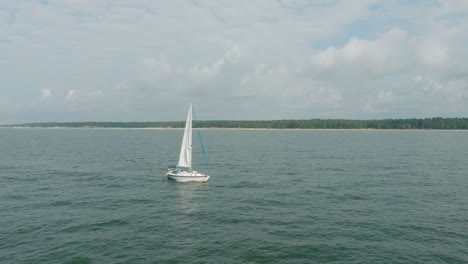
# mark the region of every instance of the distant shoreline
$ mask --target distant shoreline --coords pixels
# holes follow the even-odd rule
[[[198,128],[221,129],[248,130],[282,130],[286,129],[293,130],[340,130],[344,129],[351,130],[468,130],[468,118],[449,118],[433,117],[435,118],[413,119],[392,119],[370,120],[330,119],[285,120],[208,120],[194,121],[194,127]],[[85,128],[128,129],[181,129],[185,127],[185,121],[161,121],[157,122],[56,122],[28,123],[4,125],[0,125],[0,127],[21,128]]]
[[[208,120],[194,121],[194,127],[198,128],[221,129],[252,130],[268,130],[279,129],[300,130],[304,129],[337,130],[343,129],[354,130],[468,130],[468,118],[453,118],[434,117],[430,118],[394,119],[366,120],[336,119],[308,119],[298,120],[294,119],[272,120]],[[5,125],[0,125],[0,127],[23,128],[77,128],[122,129],[182,129],[185,125],[185,121],[161,121],[157,122],[55,122],[29,123]]]
[[[253,128],[229,128],[207,127],[200,128],[198,129],[207,130],[219,130],[242,131],[313,131],[311,130],[320,131],[464,131],[468,132],[468,129],[385,129],[363,128],[338,128],[334,129],[314,128]],[[172,128],[150,127],[141,128],[135,127],[125,128],[127,127],[26,127],[4,126],[0,128],[1,129],[41,129],[45,130],[49,129],[52,130],[56,129],[73,130],[79,130],[83,129],[94,130],[182,130],[185,128]]]

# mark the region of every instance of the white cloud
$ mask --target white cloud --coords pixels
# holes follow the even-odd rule
[[[116,84],[112,87],[113,90],[117,90],[117,91],[121,90],[125,90],[127,88],[127,84],[124,82],[120,82]]]
[[[424,97],[430,97],[439,104],[453,104],[457,103],[461,104],[465,103],[468,98],[468,86],[466,80],[462,80],[460,79],[456,80],[452,80],[445,82],[441,82],[437,80],[434,80],[421,77],[416,83],[418,89],[421,90]]]
[[[382,90],[378,92],[377,99],[381,102],[385,103],[389,103],[393,101],[393,94],[392,90]]]
[[[420,58],[422,62],[425,66],[434,67],[442,66],[446,64],[448,60],[448,50],[440,41],[436,40],[428,40],[422,43],[418,50]]]
[[[385,33],[374,40],[367,40],[354,37],[345,45],[342,48],[330,47],[322,51],[319,51],[311,55],[311,63],[320,70],[333,71],[340,70],[349,73],[354,73],[362,71],[367,71],[373,73],[381,73],[404,69],[408,64],[408,60],[411,60],[411,42],[408,38],[407,32],[399,29],[394,29]]]
[[[459,107],[466,107],[462,104],[465,104],[467,102],[468,98],[468,86],[466,81],[464,80],[457,80],[453,81],[449,81],[445,87],[445,91],[444,92],[448,103],[453,104],[458,104]]]
[[[318,104],[324,106],[324,105],[330,107],[339,107],[342,100],[342,95],[337,89],[331,88],[320,87],[319,89],[313,90],[310,91],[309,96],[310,101],[313,105],[317,105]]]
[[[242,53],[241,49],[238,45],[234,45],[225,53],[224,58],[227,63],[236,63],[240,57]]]
[[[46,89],[44,88],[40,90],[41,96],[41,97],[46,98],[50,97],[52,94],[52,90],[50,89]]]
[[[150,73],[156,75],[161,75],[168,74],[172,72],[172,67],[165,61],[161,59],[150,58],[147,58],[143,59],[143,64],[146,70],[149,70]]]
[[[90,99],[99,99],[103,97],[104,97],[104,92],[100,90],[94,90],[96,91],[91,91],[86,94],[86,96]]]
[[[236,64],[240,58],[242,54],[241,49],[238,45],[233,45],[230,49],[225,52],[224,56],[216,61],[209,65],[198,65],[192,66],[190,70],[190,74],[196,77],[212,78],[220,74],[223,68],[227,65],[232,64]]]
[[[222,59],[217,61],[210,65],[205,65],[201,66],[197,65],[193,66],[190,70],[190,72],[193,76],[200,77],[213,77],[219,74],[221,70],[221,69],[225,63],[224,59]]]
[[[260,64],[255,65],[253,71],[249,74],[251,75],[246,76],[246,80],[262,79],[266,79],[270,80],[275,79],[283,79],[289,75],[290,73],[289,69],[285,65],[281,64],[271,65],[267,65],[264,63],[260,63]]]
[[[77,95],[77,91],[73,89],[70,90],[69,89],[65,97],[67,100],[71,100],[75,98],[76,98]]]
[[[415,81],[413,82],[418,82],[422,81],[422,77],[420,75],[416,75],[418,76],[415,76],[413,80]]]
[[[71,89],[67,91],[65,98],[65,99],[69,101],[73,101],[83,103],[103,99],[105,94],[102,90],[100,90],[78,91],[74,89]]]

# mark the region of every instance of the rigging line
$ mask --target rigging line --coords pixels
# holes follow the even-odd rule
[[[205,165],[205,167],[208,175],[208,173],[209,169],[207,156],[206,153],[203,142],[200,130],[196,125],[197,121],[196,114],[194,108],[192,107],[193,116],[195,121],[193,124],[193,125],[196,129],[198,134],[201,146],[201,149],[203,154]]]

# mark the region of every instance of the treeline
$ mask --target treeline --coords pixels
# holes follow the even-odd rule
[[[435,117],[437,118],[413,119],[394,119],[372,120],[323,119],[295,120],[267,120],[251,121],[229,120],[220,120],[198,121],[194,122],[194,127],[205,128],[242,128],[265,129],[468,129],[468,118],[445,118]],[[184,128],[185,121],[171,121],[169,122],[68,122],[60,123],[56,122],[42,123],[28,123],[16,125],[5,125],[2,127],[30,127],[45,128],[56,127],[79,128]]]

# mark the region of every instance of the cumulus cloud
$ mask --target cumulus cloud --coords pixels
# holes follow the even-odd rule
[[[196,65],[190,68],[190,74],[197,77],[213,77],[220,74],[222,70],[222,68],[229,64],[235,64],[241,56],[241,50],[239,46],[235,45],[228,50],[227,50],[223,57],[217,60],[209,65]]]
[[[339,71],[354,74],[358,71],[365,71],[371,73],[388,73],[397,70],[403,70],[411,63],[412,46],[412,42],[408,37],[407,32],[399,29],[393,29],[372,40],[362,39],[355,37],[351,38],[342,48],[332,46],[322,51],[318,51],[310,56],[311,62],[318,70],[327,71]]]

